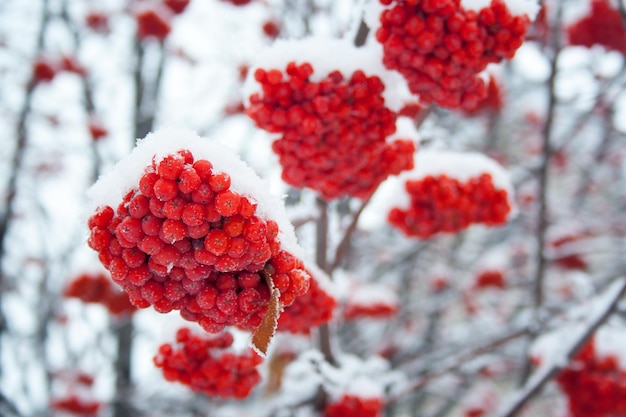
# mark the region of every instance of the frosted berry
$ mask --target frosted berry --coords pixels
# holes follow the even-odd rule
[[[168,9],[156,4],[147,4],[135,11],[135,18],[137,22],[137,35],[139,39],[154,38],[161,40],[165,39],[171,30],[171,11]]]
[[[619,9],[614,7],[609,0],[592,0],[590,13],[567,28],[567,32],[570,44],[590,47],[594,45],[601,45],[608,49],[617,51],[626,57],[626,26]]]
[[[382,413],[383,403],[382,399],[374,397],[372,398],[364,398],[351,394],[344,394],[342,397],[328,405],[325,410],[324,417],[350,417],[354,416],[365,417],[379,417]]]
[[[209,161],[196,159],[189,151],[182,149],[151,163],[115,210],[108,206],[97,210],[88,222],[91,233],[88,242],[117,283],[126,291],[132,304],[140,308],[152,306],[159,312],[178,310],[185,319],[198,322],[207,332],[219,332],[226,326],[234,325],[247,330],[256,328],[265,314],[270,297],[268,278],[280,283],[282,305],[287,306],[308,290],[310,277],[303,269],[303,262],[280,248],[278,224],[258,216],[256,201],[231,189],[230,175],[215,170]]]

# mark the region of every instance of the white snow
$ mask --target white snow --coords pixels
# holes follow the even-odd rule
[[[597,331],[595,335],[595,345],[596,353],[599,358],[606,358],[611,356],[617,358],[620,370],[626,370],[626,327],[608,326],[604,326]]]
[[[382,284],[378,284],[369,283],[355,286],[350,292],[347,299],[347,304],[355,306],[372,306],[376,305],[397,306],[399,303],[398,295],[388,287]]]
[[[276,221],[280,229],[279,238],[283,248],[298,258],[303,258],[303,251],[298,244],[293,227],[289,221],[283,202],[280,198],[269,193],[267,184],[246,164],[236,155],[214,140],[202,138],[193,132],[185,129],[164,128],[137,141],[137,145],[129,155],[116,164],[114,168],[101,176],[98,180],[87,192],[89,198],[88,213],[92,213],[99,207],[110,206],[115,209],[129,190],[138,187],[139,180],[154,159],[157,163],[166,156],[183,149],[191,151],[195,160],[204,159],[212,162],[215,172],[227,172],[231,178],[231,190],[243,195],[249,196],[257,202],[257,216]]]
[[[540,6],[537,0],[503,0],[511,14],[515,16],[526,15],[533,21],[540,9]],[[491,0],[461,0],[461,5],[464,9],[469,10],[479,11],[491,5]]]
[[[276,69],[284,72],[288,63],[293,62],[297,64],[310,63],[314,71],[309,80],[317,83],[334,71],[340,71],[347,80],[356,70],[362,70],[366,76],[379,76],[386,87],[382,94],[388,108],[394,111],[400,110],[404,105],[415,101],[415,97],[411,94],[403,77],[397,72],[387,70],[382,63],[382,47],[375,42],[358,48],[353,45],[352,40],[317,37],[295,40],[280,39],[266,49],[261,50],[254,60],[254,66],[249,70],[248,75],[243,87],[243,98],[245,106],[249,105],[249,98],[252,94],[261,92],[261,86],[254,78],[255,71],[260,68],[267,70]]]

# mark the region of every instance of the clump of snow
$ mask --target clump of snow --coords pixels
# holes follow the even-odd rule
[[[265,219],[277,221],[280,230],[279,237],[282,247],[296,257],[303,258],[303,251],[298,244],[293,227],[289,221],[283,202],[280,198],[269,193],[267,184],[244,162],[235,154],[214,140],[203,138],[191,131],[183,129],[166,128],[147,135],[145,139],[138,140],[137,145],[128,156],[121,160],[109,171],[101,176],[98,180],[87,192],[89,199],[88,208],[90,214],[99,207],[110,206],[115,209],[128,191],[138,188],[139,180],[153,160],[157,163],[165,157],[183,149],[188,150],[194,155],[195,160],[204,159],[211,162],[215,172],[226,172],[231,178],[231,190],[249,197],[258,203],[256,214]]]
[[[410,93],[407,83],[399,73],[387,70],[382,63],[382,47],[375,42],[359,48],[354,46],[352,40],[316,37],[296,40],[279,39],[266,49],[262,50],[254,60],[254,66],[249,70],[248,75],[243,87],[244,103],[248,107],[250,96],[255,93],[261,93],[261,86],[254,78],[255,71],[260,68],[266,70],[276,69],[284,72],[288,63],[293,62],[297,64],[310,63],[315,70],[309,79],[314,82],[318,82],[334,71],[340,71],[347,80],[356,70],[361,70],[368,76],[376,76],[380,77],[385,86],[383,97],[388,108],[394,111],[400,110],[405,104],[415,101],[415,97]]]
[[[505,5],[511,14],[515,16],[527,15],[533,21],[541,8],[537,0],[504,0]],[[490,6],[492,1],[490,0],[461,0],[461,6],[467,10],[479,11]]]
[[[596,353],[599,358],[615,357],[617,359],[620,370],[626,370],[626,328],[622,327],[618,328],[614,326],[604,326],[597,331],[595,335],[595,349]]]
[[[400,139],[409,140],[413,140],[416,144],[416,148],[418,147],[420,140],[420,136],[414,122],[411,118],[403,117],[398,117],[396,120],[396,130],[394,134],[386,138],[387,142],[390,143],[396,140]]]
[[[346,301],[351,305],[368,306],[378,305],[395,306],[399,305],[399,300],[397,294],[385,285],[369,283],[358,285],[351,290]]]

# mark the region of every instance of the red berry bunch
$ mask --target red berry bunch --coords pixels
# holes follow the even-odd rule
[[[160,41],[163,41],[169,34],[171,30],[171,20],[173,14],[169,7],[156,3],[144,3],[137,7],[134,12],[134,16],[137,23],[137,35],[139,39],[155,38]]]
[[[210,161],[202,159],[195,160],[189,150],[181,150],[152,163],[144,172],[135,187],[127,193],[115,211],[109,205],[99,209],[88,221],[91,234],[87,244],[98,252],[101,263],[109,270],[114,281],[124,289],[135,306],[145,308],[151,305],[159,312],[165,313],[179,309],[184,319],[197,322],[208,332],[218,332],[228,325],[236,325],[244,329],[257,328],[264,314],[270,297],[269,279],[280,293],[280,301],[285,306],[290,306],[297,297],[306,293],[309,287],[309,274],[303,270],[303,262],[281,248],[278,224],[257,215],[257,204],[251,197],[237,193],[231,187],[231,178],[227,173],[214,171]]]
[[[410,180],[406,181],[405,187],[410,197],[410,206],[406,209],[395,207],[389,212],[388,219],[390,223],[403,231],[406,235],[425,239],[442,232],[449,233],[455,233],[468,227],[472,224],[477,223],[493,226],[505,223],[511,210],[508,198],[507,191],[496,189],[493,183],[491,174],[483,174],[479,177],[463,182],[445,175],[432,176],[430,175],[418,180]]]
[[[308,187],[320,192],[325,199],[332,199],[348,195],[363,199],[368,198],[380,183],[389,176],[413,167],[414,143],[401,140],[388,144],[385,139],[395,132],[396,114],[387,108],[381,95],[385,87],[379,76],[368,76],[358,69],[347,78],[339,71],[332,71],[318,83],[311,80],[314,70],[311,64],[290,62],[284,72],[278,69],[257,69],[253,77],[262,87],[262,92],[251,95],[247,113],[259,127],[273,133],[281,133],[281,137],[273,143],[273,150],[278,156],[283,169],[282,176],[284,181],[298,188]]]
[[[101,122],[100,120],[95,117],[90,117],[88,123],[88,129],[93,141],[97,141],[107,136],[109,132],[106,128]]]
[[[328,405],[325,410],[325,417],[351,417],[355,416],[364,417],[377,417],[381,415],[383,404],[382,398],[364,398],[351,394],[344,394],[339,400]]]
[[[504,105],[503,93],[500,85],[496,81],[493,76],[491,76],[488,83],[486,96],[481,100],[479,102],[475,108],[471,110],[465,110],[464,113],[469,116],[474,116],[485,113],[490,114],[499,114]]]
[[[474,284],[474,288],[479,289],[491,288],[500,289],[504,289],[506,286],[505,278],[503,272],[499,270],[493,269],[489,269],[480,272],[476,277]]]
[[[592,339],[579,353],[572,364],[558,375],[556,380],[568,398],[570,412],[573,417],[605,417],[626,415],[626,371],[619,368],[618,360],[615,356],[598,357],[594,339]]]
[[[252,2],[252,0],[221,0],[230,3],[235,6],[243,6],[248,4]]]
[[[154,359],[155,365],[162,370],[165,379],[172,382],[178,382],[187,386],[195,392],[200,392],[210,396],[228,397],[240,399],[247,397],[251,391],[262,379],[256,367],[263,361],[251,348],[242,354],[237,354],[227,349],[233,344],[233,336],[228,332],[212,337],[203,337],[193,334],[186,327],[178,330],[176,337],[177,345],[165,344],[161,345],[158,353]]]
[[[56,411],[72,414],[78,416],[83,416],[85,417],[97,415],[103,405],[100,402],[92,400],[83,399],[76,395],[72,394],[64,397],[52,399],[50,403],[50,408]]]
[[[397,314],[399,308],[397,296],[388,288],[383,286],[370,284],[366,286],[362,285],[356,288],[350,292],[345,303],[343,315],[346,320],[353,320],[361,318],[383,319],[391,317]]]
[[[566,270],[587,270],[589,266],[582,254],[567,247],[569,244],[579,245],[579,241],[585,237],[583,236],[574,234],[570,234],[559,237],[551,242],[551,248],[554,252],[554,256],[552,260],[555,265]]]
[[[53,80],[56,75],[59,71],[58,64],[50,59],[45,57],[39,57],[35,59],[33,66],[33,80],[36,82],[49,82]]]
[[[609,0],[593,0],[591,4],[591,10],[589,15],[583,18],[567,28],[568,35],[570,44],[588,47],[595,45],[601,45],[610,50],[615,50],[626,56],[626,26],[620,11],[612,6]]]
[[[83,273],[76,277],[65,290],[64,295],[69,298],[77,298],[86,303],[100,304],[106,307],[112,315],[132,314],[136,309],[130,302],[128,296],[113,285],[111,281],[103,274],[93,274]]]
[[[491,5],[478,11],[463,9],[460,0],[379,0],[383,5],[391,6],[380,15],[381,26],[376,33],[377,40],[383,45],[384,53],[383,63],[387,68],[399,71],[406,79],[412,92],[419,95],[423,104],[434,103],[447,108],[473,109],[486,94],[485,82],[478,75],[490,63],[497,63],[504,59],[511,59],[523,42],[525,33],[530,21],[526,15],[512,16],[503,0],[492,0]]]
[[[180,14],[184,12],[184,11],[188,6],[190,2],[190,0],[163,0],[163,2],[172,12],[176,14]]]
[[[85,25],[95,32],[104,34],[108,33],[110,29],[109,24],[109,17],[106,13],[98,11],[91,11],[86,14],[85,19]]]
[[[307,293],[297,298],[292,305],[285,309],[280,316],[278,323],[278,331],[283,331],[298,334],[309,334],[312,329],[330,321],[333,315],[333,312],[337,305],[337,300],[327,292],[318,284],[316,279],[312,279],[311,284]]]

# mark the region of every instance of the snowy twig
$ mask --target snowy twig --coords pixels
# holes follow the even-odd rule
[[[347,253],[350,245],[350,241],[353,234],[356,229],[360,216],[371,199],[371,197],[362,202],[362,203],[358,210],[354,214],[350,224],[346,229],[343,237],[336,249],[334,259],[328,271],[334,271],[340,264]]]
[[[412,392],[418,391],[425,386],[431,381],[463,366],[467,361],[485,353],[490,353],[495,349],[529,333],[529,328],[525,328],[509,333],[502,337],[498,338],[480,346],[468,350],[446,361],[448,363],[440,368],[427,373],[423,375],[411,383],[404,389],[389,399],[389,402],[394,402],[399,400],[404,396]],[[429,360],[428,363],[431,364],[435,361]]]
[[[607,319],[614,311],[619,301],[626,293],[626,277],[615,282],[606,292],[598,302],[599,306],[593,313],[579,335],[577,335],[564,351],[563,357],[556,360],[552,360],[549,364],[539,369],[528,381],[522,388],[512,395],[511,399],[505,404],[497,415],[499,417],[513,417],[521,410],[528,401],[538,394],[545,384],[561,370],[579,351],[593,334]]]

